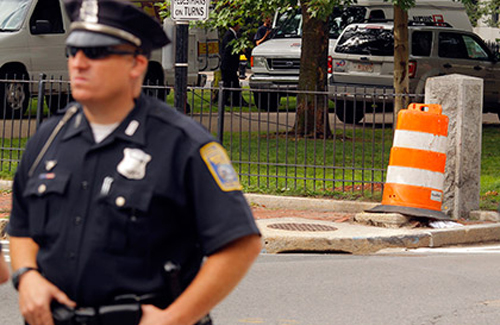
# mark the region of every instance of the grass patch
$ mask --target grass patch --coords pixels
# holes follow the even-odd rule
[[[187,102],[192,113],[197,114],[204,112],[211,112],[213,113],[218,112],[218,93],[210,89],[205,89],[195,88],[189,90],[187,94]],[[242,112],[257,112],[258,108],[253,103],[252,98],[252,94],[248,91],[242,91],[242,96],[245,101],[251,104],[250,106],[242,106],[241,109]],[[166,103],[173,107],[174,107],[175,98],[174,97],[174,92],[170,91],[166,98]],[[240,109],[239,105],[235,103],[233,109]],[[230,107],[226,105],[226,110],[230,110]],[[212,100],[213,97],[216,100]]]
[[[481,174],[480,183],[480,194],[481,198],[480,205],[481,209],[488,210],[493,210],[497,209],[500,203],[500,150],[498,150],[500,141],[500,129],[496,126],[484,126],[482,136]]]
[[[224,134],[224,144],[239,175],[246,192],[267,194],[318,197],[330,197],[335,199],[380,201],[382,192],[380,184],[384,181],[392,143],[392,131],[388,129],[348,129],[336,131],[333,139],[313,139],[295,138],[293,134],[265,132],[237,132]],[[500,128],[496,126],[483,126],[482,145],[480,204],[481,210],[497,210],[500,203],[500,151],[497,146],[500,141]],[[26,139],[16,140],[2,139],[0,145],[0,178],[9,180],[13,178],[19,160],[26,144]],[[202,96],[210,96],[208,92]]]
[[[274,134],[251,132],[243,132],[236,135],[227,133],[224,137],[224,145],[227,149],[244,186],[250,192],[286,195],[301,195],[356,199],[365,198],[381,199],[381,188],[380,184],[384,178],[392,139],[390,130],[372,130],[368,140],[362,140],[367,138],[366,131],[358,129],[354,130],[350,129],[336,134],[330,139],[308,139],[291,137],[284,133]]]
[[[193,114],[197,114],[203,112],[218,112],[218,89],[202,88],[189,88],[187,95],[187,101]],[[247,86],[242,89],[241,95],[246,102],[251,105],[245,105],[241,107],[235,102],[234,105],[226,106],[225,109],[228,113],[231,110],[245,112],[258,112],[259,110],[254,100],[254,93]],[[285,91],[281,93],[279,111],[295,111],[297,106],[297,101],[296,94],[291,92],[287,94]],[[175,99],[174,97],[174,93],[171,89],[166,98],[166,102],[173,107]],[[333,109],[335,106],[333,101],[328,101],[329,108]]]

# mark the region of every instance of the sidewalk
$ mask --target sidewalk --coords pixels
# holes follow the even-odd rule
[[[476,211],[470,214],[478,221],[459,221],[460,225],[452,228],[437,229],[422,227],[415,223],[398,227],[398,216],[382,214],[378,222],[381,226],[376,226],[354,221],[365,210],[377,205],[376,203],[285,197],[279,197],[264,195],[247,194],[246,196],[252,207],[256,219],[263,236],[264,251],[268,253],[295,252],[302,251],[321,252],[342,252],[356,254],[366,254],[389,248],[405,248],[438,247],[456,245],[466,245],[500,241],[500,214],[496,212]]]
[[[415,223],[398,227],[399,220],[397,216],[387,215],[380,219],[379,226],[370,225],[366,222],[354,221],[360,219],[360,213],[379,204],[376,203],[349,201],[339,201],[335,200],[250,194],[245,195],[252,208],[255,218],[263,236],[264,252],[271,253],[294,252],[342,252],[356,254],[366,254],[373,253],[386,248],[405,248],[434,247],[475,244],[489,242],[500,241],[500,213],[480,211],[471,213],[476,222],[460,221],[463,226],[453,228],[437,229],[419,226]],[[4,191],[0,196],[0,235],[5,226],[11,205],[11,192]],[[10,189],[10,182],[0,181],[0,189]],[[368,219],[368,223],[374,223]]]

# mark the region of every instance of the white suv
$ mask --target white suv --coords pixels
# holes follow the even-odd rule
[[[329,92],[332,99],[336,99],[337,106],[336,113],[340,120],[347,122],[359,122],[366,112],[379,111],[383,108],[386,112],[392,110],[393,98],[394,43],[392,23],[371,23],[369,24],[354,24],[347,27],[340,36],[332,54],[332,74],[329,80]],[[421,26],[409,26],[409,45],[410,49],[409,66],[410,84],[409,93],[417,95],[412,101],[423,101],[426,78],[454,73],[484,78],[484,112],[496,112],[500,115],[500,65],[497,58],[480,38],[474,33],[447,27]]]

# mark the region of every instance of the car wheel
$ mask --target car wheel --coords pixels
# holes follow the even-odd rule
[[[358,124],[364,117],[364,113],[362,103],[358,102],[350,101],[337,101],[336,104],[335,112],[340,121],[346,124]]]
[[[28,107],[30,95],[29,84],[28,82],[4,81],[0,83],[0,118],[11,119],[11,118],[18,119],[22,117]],[[0,73],[0,79],[7,80],[28,80],[27,74],[23,72],[14,71],[10,71],[6,73]]]
[[[280,97],[278,93],[254,92],[254,101],[256,105],[260,110],[265,111],[275,112],[278,110],[280,102]]]

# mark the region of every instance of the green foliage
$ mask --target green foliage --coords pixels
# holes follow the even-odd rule
[[[164,19],[171,16],[170,11],[171,1],[169,0],[161,2],[156,2],[155,5],[156,6],[159,8],[159,13],[161,18]]]
[[[395,0],[391,1],[394,4],[392,5],[398,6],[404,10],[408,11],[407,10],[415,6],[416,4],[415,0]]]
[[[472,22],[475,27],[480,19],[489,27],[500,27],[500,23],[496,21],[492,18],[496,14],[500,14],[500,0],[492,0],[488,1],[484,1],[476,3],[470,2],[466,3],[466,9]]]
[[[345,3],[347,5],[353,1],[342,1],[336,0],[338,1],[320,0],[310,0],[306,1],[301,1],[308,6],[307,10],[311,17],[324,21],[328,19],[329,15],[332,13],[334,8]]]

